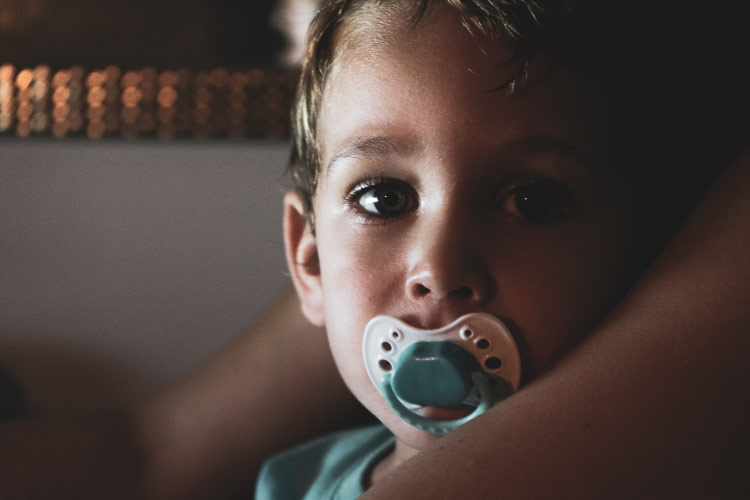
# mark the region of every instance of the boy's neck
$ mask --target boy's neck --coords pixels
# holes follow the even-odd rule
[[[399,466],[408,459],[419,453],[418,449],[409,446],[397,438],[394,450],[374,466],[368,477],[367,488],[378,482],[380,479]]]

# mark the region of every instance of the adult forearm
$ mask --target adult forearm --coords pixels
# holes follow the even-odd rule
[[[324,330],[313,328],[302,315],[296,298],[291,292],[271,309],[266,316],[188,380],[149,403],[139,413],[143,448],[148,451],[144,493],[148,499],[175,499],[226,498],[242,489],[251,490],[260,465],[270,454],[343,424],[359,409],[340,379],[330,355]]]
[[[360,411],[339,377],[329,353],[324,332],[309,325],[299,311],[299,304],[293,294],[288,294],[263,318],[205,366],[182,383],[165,391],[132,411],[72,416],[51,415],[0,422],[0,496],[3,500],[68,499],[113,499],[178,500],[232,498],[240,491],[251,491],[258,469],[268,455],[345,423]]]
[[[448,435],[371,489],[364,498],[445,498],[500,499],[607,498],[748,498],[750,485],[744,470],[750,446],[750,376],[746,367],[750,343],[750,195],[750,161],[746,150],[714,187],[680,233],[620,306],[580,345],[543,376],[483,416]]]

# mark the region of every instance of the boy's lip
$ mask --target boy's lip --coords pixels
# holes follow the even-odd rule
[[[397,318],[413,328],[424,330],[437,330],[456,321],[458,318],[470,313],[486,313],[486,311],[472,310],[453,310],[453,308],[447,306],[439,312],[434,314],[426,313],[422,315],[418,314],[412,314],[394,315],[393,317]]]
[[[472,413],[476,409],[470,405],[460,404],[459,405],[445,406],[429,406],[421,407],[415,410],[416,413],[424,417],[434,420],[444,421],[457,420],[462,418]]]

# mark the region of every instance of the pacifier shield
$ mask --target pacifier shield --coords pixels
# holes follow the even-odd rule
[[[363,338],[363,356],[368,376],[394,412],[407,423],[431,433],[444,434],[481,413],[517,390],[520,383],[521,367],[519,351],[511,334],[499,318],[483,313],[472,313],[461,317],[448,325],[435,330],[417,329],[393,317],[377,316],[367,324]],[[475,412],[465,418],[454,421],[433,421],[413,413],[416,408],[430,406],[451,406],[459,404],[476,406]]]

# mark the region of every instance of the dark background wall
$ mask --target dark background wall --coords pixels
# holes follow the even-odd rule
[[[285,46],[284,37],[270,22],[276,3],[272,0],[0,0],[0,61],[23,66],[45,64],[55,67],[78,65],[93,67],[115,64],[126,69],[148,65],[164,68],[188,67],[201,70],[221,66],[236,68],[273,65]]]

